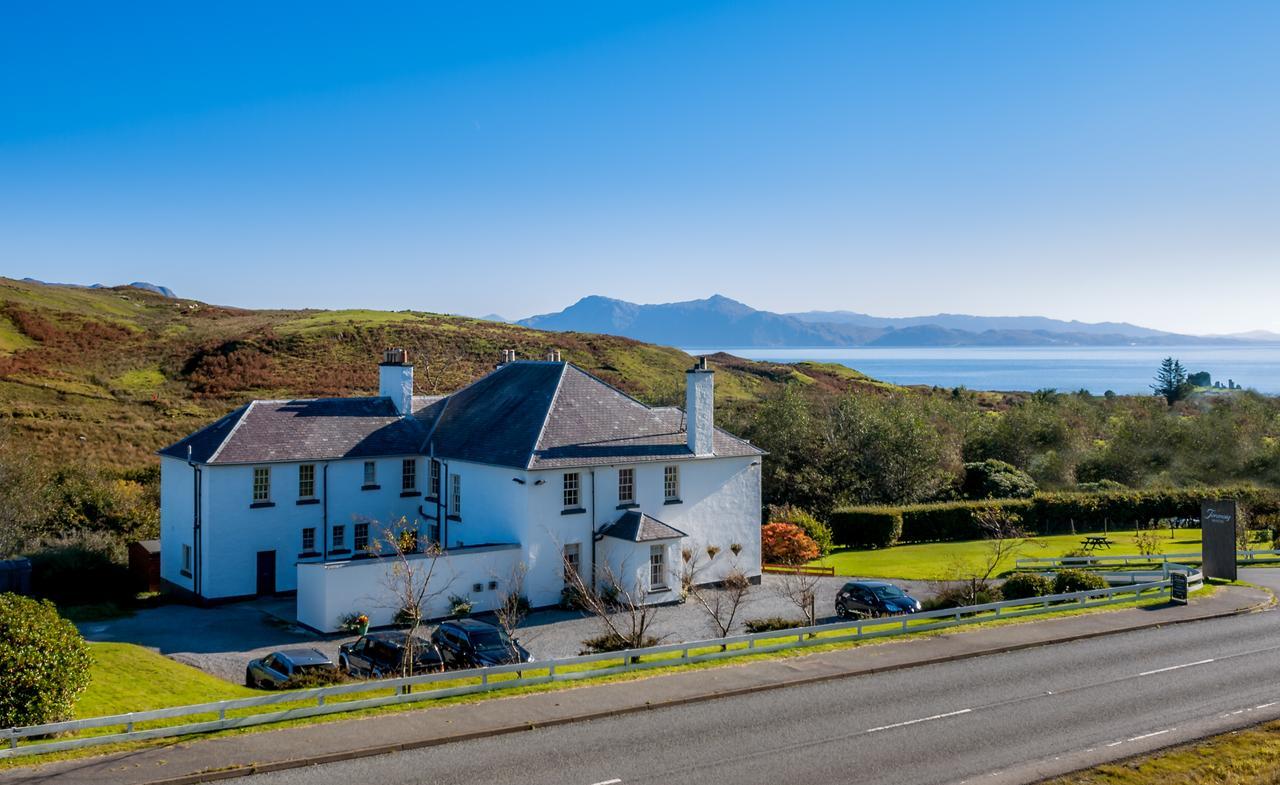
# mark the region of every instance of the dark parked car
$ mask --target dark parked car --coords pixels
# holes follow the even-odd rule
[[[350,643],[343,644],[339,651],[339,668],[352,676],[362,676],[372,678],[403,676],[403,665],[408,654],[407,650],[410,637],[406,632],[388,631],[367,634]],[[434,644],[415,635],[412,639],[413,659],[412,675],[442,671],[444,667],[442,655]]]
[[[855,581],[844,584],[837,596],[835,602],[835,611],[841,618],[854,617],[874,617],[915,613],[921,610],[920,602],[895,585],[881,581]]]
[[[313,648],[300,648],[273,652],[262,658],[252,660],[247,667],[244,681],[248,687],[278,689],[286,687],[291,678],[321,671],[336,671],[336,666],[325,654]]]
[[[432,640],[439,648],[444,657],[446,665],[451,668],[474,668],[516,663],[531,662],[534,658],[516,641],[512,639],[499,627],[473,619],[442,622],[432,634]]]

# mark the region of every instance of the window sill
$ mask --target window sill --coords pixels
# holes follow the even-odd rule
[[[461,522],[462,520],[461,516],[457,515],[447,515],[446,518],[448,521]]]
[[[416,497],[420,497],[422,492],[414,491],[402,491],[399,496],[403,498]]]
[[[361,491],[371,491],[380,490],[381,486],[377,484],[366,484],[361,486]]]
[[[664,501],[664,505],[668,505],[683,504],[682,500],[677,498],[678,499],[668,499]]]
[[[303,499],[298,499],[295,504],[301,506],[304,505],[312,505],[319,504],[320,500],[316,498],[307,498]]]
[[[575,508],[571,508],[563,509],[560,514],[563,515],[568,515],[585,514],[586,511],[585,508],[577,507]]]
[[[180,575],[187,578],[191,578],[192,574],[189,570],[181,569],[180,571]]]
[[[298,553],[298,558],[303,559],[318,558],[322,556],[322,553],[309,551],[309,552]]]
[[[628,503],[622,503],[617,505],[615,509],[622,510],[635,509],[640,507],[639,503],[630,502]]]
[[[334,556],[348,555],[352,552],[346,549],[338,549],[329,551],[329,555]]]
[[[669,588],[665,586],[658,586],[654,587],[651,587],[647,594],[651,595],[662,594],[670,592]]]
[[[265,502],[254,502],[249,505],[249,509],[253,509],[270,508],[275,506],[274,502],[267,501]]]

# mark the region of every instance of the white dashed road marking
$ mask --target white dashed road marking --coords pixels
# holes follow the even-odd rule
[[[1147,676],[1189,667],[1211,663],[1215,661],[1211,658],[1199,661],[1141,672],[1138,676]]]
[[[915,719],[878,727],[870,728],[865,732],[870,733],[908,726],[924,722],[942,719],[970,713],[973,709],[967,708],[961,710]]]

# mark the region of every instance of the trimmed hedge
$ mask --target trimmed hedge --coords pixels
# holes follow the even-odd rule
[[[974,510],[997,508],[1019,515],[1024,529],[1040,535],[1101,530],[1105,525],[1111,528],[1134,528],[1153,525],[1160,520],[1172,518],[1198,519],[1202,500],[1234,497],[1247,510],[1246,521],[1264,517],[1275,518],[1280,512],[1280,490],[1245,487],[1111,491],[1101,493],[1057,492],[1037,493],[1032,499],[998,499],[913,505],[898,507],[871,506],[842,508],[832,513],[831,524],[837,544],[850,547],[888,547],[895,544],[981,539],[982,534],[974,519]]]
[[[1097,589],[1105,589],[1109,587],[1108,581],[1099,574],[1075,569],[1062,569],[1055,575],[1054,587],[1054,594],[1064,594]]]
[[[831,515],[830,524],[834,540],[841,545],[863,548],[882,548],[892,546],[900,540],[903,529],[903,515],[901,509],[886,507],[867,507],[835,510]]]
[[[1017,600],[1048,595],[1053,593],[1054,583],[1050,578],[1034,573],[1018,573],[1009,577],[1001,586],[1001,592],[1004,600]]]

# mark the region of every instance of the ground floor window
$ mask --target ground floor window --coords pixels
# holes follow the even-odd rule
[[[431,544],[440,545],[441,526],[438,522],[433,522],[428,524],[427,531],[428,539]]]
[[[315,551],[316,543],[316,532],[315,528],[304,528],[302,531],[302,551],[305,553],[310,553]]]
[[[345,525],[335,525],[332,529],[332,545],[334,549],[340,549],[345,547]]]
[[[580,568],[580,556],[581,546],[577,543],[564,545],[563,557],[564,561],[564,581],[567,586],[575,586],[578,582],[577,578],[581,575]]]
[[[369,545],[369,523],[356,523],[354,527],[354,540],[353,545],[356,550],[361,551],[366,550]]]
[[[192,562],[192,545],[182,544],[182,564],[181,569],[183,573],[190,575]]]
[[[655,591],[665,589],[667,575],[666,568],[665,547],[660,545],[653,545],[650,549],[650,590]]]

